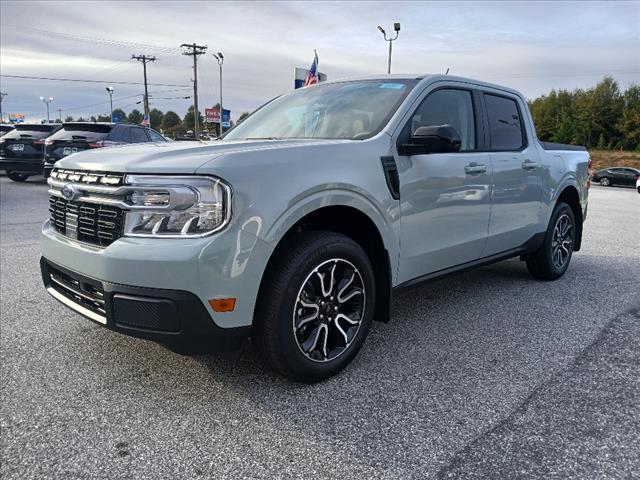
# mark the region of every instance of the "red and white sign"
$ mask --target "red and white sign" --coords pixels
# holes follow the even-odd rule
[[[206,122],[211,123],[219,123],[220,121],[220,112],[219,108],[205,108],[205,118]]]

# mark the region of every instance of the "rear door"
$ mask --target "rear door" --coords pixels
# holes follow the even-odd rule
[[[501,253],[521,246],[533,237],[539,230],[541,191],[541,169],[539,157],[533,141],[533,134],[528,129],[524,120],[525,106],[517,96],[501,93],[484,91],[482,96],[484,101],[493,175],[493,185],[491,215],[489,226],[489,237],[482,257]]]
[[[51,124],[34,125],[24,124],[20,124],[13,130],[3,136],[0,141],[0,157],[10,159],[41,160],[43,156],[43,149],[46,137],[60,127],[59,125]]]
[[[399,143],[410,143],[411,133],[421,126],[450,125],[458,131],[461,139],[461,148],[460,152],[406,155],[400,154],[397,162],[400,187],[401,231],[401,255],[399,277],[401,283],[420,276],[466,263],[479,258],[487,238],[490,206],[491,171],[489,154],[482,151],[482,124],[478,117],[479,107],[477,95],[472,89],[448,86],[431,88],[400,134]]]

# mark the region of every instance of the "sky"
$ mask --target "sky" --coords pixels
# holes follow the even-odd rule
[[[241,112],[251,111],[273,97],[293,90],[295,66],[308,68],[317,49],[320,70],[331,79],[386,73],[388,48],[376,26],[392,31],[394,22],[401,22],[400,36],[393,44],[392,73],[449,73],[485,80],[516,88],[532,99],[555,89],[589,88],[608,73],[623,87],[640,82],[640,1],[572,1],[418,2],[380,1],[328,2],[314,1],[282,2],[74,1],[47,1],[43,2],[0,0],[0,74],[5,75],[92,80],[96,83],[22,79],[0,76],[0,90],[8,95],[3,98],[2,112],[25,113],[29,121],[40,121],[45,115],[45,106],[39,97],[53,97],[50,116],[85,116],[110,113],[107,86],[114,85],[114,108],[143,110],[141,100],[144,86],[111,84],[115,82],[143,83],[142,65],[130,56],[144,54],[157,56],[156,62],[147,65],[151,108],[175,111],[182,117],[193,100],[179,97],[192,95],[192,58],[181,54],[183,42],[209,46],[206,54],[198,58],[199,105],[201,111],[219,101],[219,69],[212,53],[222,51],[225,59],[223,67],[223,103],[235,119]]]

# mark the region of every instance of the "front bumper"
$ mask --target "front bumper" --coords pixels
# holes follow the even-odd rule
[[[222,328],[215,325],[205,307],[196,295],[185,291],[136,287],[101,281],[57,265],[42,257],[40,262],[43,280],[47,290],[52,296],[71,309],[112,330],[128,335],[158,342],[179,353],[186,354],[195,354],[236,349],[249,334],[250,327]]]
[[[42,159],[19,159],[0,157],[0,170],[4,170],[8,172],[27,173],[36,175],[37,174],[43,174],[43,163]]]

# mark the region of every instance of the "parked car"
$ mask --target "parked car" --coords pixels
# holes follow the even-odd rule
[[[640,170],[628,167],[611,167],[613,168],[602,169],[594,172],[592,177],[593,181],[599,182],[601,186],[634,186],[638,177],[640,177]]]
[[[637,190],[639,194],[640,192],[640,176],[639,176],[636,181],[636,190]]]
[[[327,82],[294,91],[265,105],[214,143],[176,142],[153,146],[134,146],[75,154],[58,162],[50,177],[50,220],[44,224],[41,236],[43,281],[48,292],[63,304],[111,330],[160,342],[179,352],[190,353],[235,347],[248,336],[269,365],[290,379],[311,382],[331,376],[346,366],[362,347],[374,319],[389,322],[392,294],[446,274],[519,256],[535,279],[554,280],[565,274],[574,252],[580,250],[588,199],[590,154],[582,147],[538,142],[525,97],[514,90],[474,80],[442,75],[414,75]]]
[[[0,169],[5,170],[10,179],[17,182],[24,182],[30,176],[43,174],[43,153],[45,138],[61,128],[61,124],[19,124],[12,130],[0,137]]]
[[[16,128],[12,125],[8,124],[0,124],[0,137],[4,136],[5,134],[14,130]]]
[[[71,154],[86,150],[133,143],[166,142],[166,138],[159,133],[152,129],[130,124],[97,123],[89,122],[69,122],[63,124],[63,128],[47,139],[45,143],[44,164],[44,174],[47,179],[54,165],[59,160]]]

